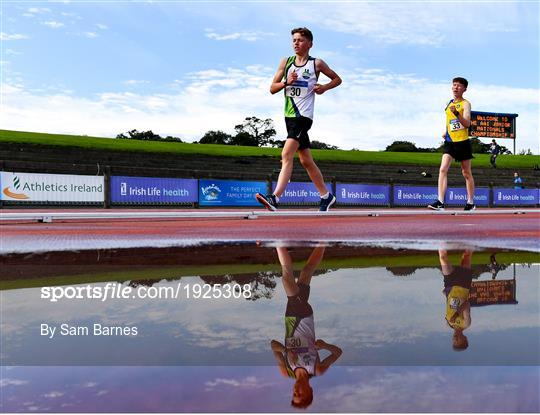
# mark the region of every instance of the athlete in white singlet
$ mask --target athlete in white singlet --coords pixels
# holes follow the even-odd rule
[[[327,343],[320,339],[316,340],[314,322],[313,310],[309,302],[310,284],[313,273],[322,259],[325,249],[322,245],[314,249],[302,270],[297,282],[295,282],[292,259],[286,247],[280,247],[276,248],[283,272],[282,281],[288,299],[285,315],[285,345],[276,340],[271,340],[271,347],[282,375],[295,379],[291,404],[299,408],[307,408],[313,400],[313,390],[309,384],[310,377],[323,375],[328,369],[340,356],[342,352],[339,347]],[[319,350],[327,350],[331,354],[321,361],[319,357]]]
[[[306,28],[298,28],[291,31],[295,55],[287,58],[283,58],[275,75],[270,88],[272,95],[284,89],[285,99],[285,121],[287,129],[287,137],[281,156],[282,167],[273,193],[265,195],[257,193],[255,198],[269,210],[273,211],[277,210],[279,199],[290,180],[292,174],[294,157],[297,152],[299,159],[321,196],[319,211],[328,211],[337,199],[326,187],[324,179],[311,154],[309,137],[308,132],[313,122],[314,102],[315,94],[319,95],[341,84],[341,79],[323,60],[311,57],[308,53],[313,45],[313,34]],[[324,85],[316,83],[321,72],[331,80]]]

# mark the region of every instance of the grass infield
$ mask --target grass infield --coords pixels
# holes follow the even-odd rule
[[[26,144],[40,146],[64,148],[68,147],[107,152],[134,152],[180,154],[192,155],[196,154],[219,157],[279,157],[281,152],[280,148],[268,148],[222,145],[130,140],[87,136],[52,134],[5,130],[0,130],[0,144]],[[397,152],[342,150],[311,150],[315,160],[334,162],[366,164],[386,164],[439,166],[441,158],[441,153],[411,153]],[[503,155],[498,157],[497,162],[498,167],[513,169],[528,169],[540,163],[540,155]],[[490,167],[488,154],[475,154],[473,163],[475,167]]]

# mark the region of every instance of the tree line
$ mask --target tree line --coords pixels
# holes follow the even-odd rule
[[[260,119],[257,117],[246,117],[241,124],[237,124],[234,128],[236,134],[232,135],[220,130],[215,130],[207,131],[199,141],[193,142],[200,144],[214,144],[244,146],[267,147],[284,147],[285,140],[276,139],[276,129],[275,131],[273,120],[269,118],[265,119]],[[171,142],[184,142],[181,138],[172,136],[162,137],[150,131],[140,131],[134,129],[129,131],[125,134],[117,134],[116,139],[124,139],[154,141]],[[311,148],[318,149],[340,149],[336,146],[333,146],[317,140],[311,140]]]
[[[232,135],[220,130],[211,130],[206,132],[200,140],[193,142],[200,144],[213,144],[243,146],[266,147],[283,147],[286,140],[280,140],[276,138],[276,132],[272,118],[262,119],[254,117],[246,117],[242,123],[234,126],[235,134]],[[182,138],[170,136],[163,137],[150,131],[139,131],[135,129],[123,134],[117,134],[116,139],[125,139],[183,143]],[[414,143],[409,141],[397,140],[388,145],[384,151],[391,152],[407,152],[434,153],[443,151],[444,143],[442,143],[437,147],[427,148],[417,147]],[[490,153],[490,144],[481,142],[478,138],[474,137],[471,140],[473,153]],[[311,148],[316,149],[325,149],[336,150],[340,148],[317,140],[311,140]],[[509,149],[501,145],[501,154],[512,154]]]

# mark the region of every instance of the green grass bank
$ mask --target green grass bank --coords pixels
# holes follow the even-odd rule
[[[50,134],[44,133],[4,130],[0,130],[0,148],[12,145],[23,144],[41,147],[55,147],[60,151],[64,148],[74,148],[108,152],[132,152],[156,154],[162,153],[184,155],[199,155],[221,157],[279,157],[281,149],[222,145],[162,142],[118,139],[110,138],[74,135]],[[413,165],[436,166],[440,164],[441,153],[406,153],[402,152],[327,150],[312,150],[315,160],[352,164]],[[540,162],[540,155],[505,155],[498,158],[497,163],[500,168],[517,169],[531,169]],[[474,166],[489,168],[489,154],[475,154]]]

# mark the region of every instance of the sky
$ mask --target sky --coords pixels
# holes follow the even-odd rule
[[[320,2],[296,1],[65,1],[59,2],[3,0],[0,4],[1,75],[0,128],[5,129],[112,137],[132,129],[150,130],[163,136],[172,135],[189,142],[197,140],[211,129],[234,133],[234,126],[250,116],[273,119],[280,139],[285,137],[283,94],[270,95],[269,86],[281,58],[292,55],[290,29],[305,25],[315,33],[311,55],[322,59],[343,78],[343,85],[316,98],[314,123],[310,137],[345,149],[380,150],[396,140],[414,141],[419,147],[438,147],[444,128],[444,106],[451,97],[451,78],[463,75],[470,83],[465,97],[471,101],[473,110],[517,114],[517,150],[530,149],[538,155],[540,130],[539,1],[346,1]],[[501,144],[512,149],[510,140],[501,140]]]

